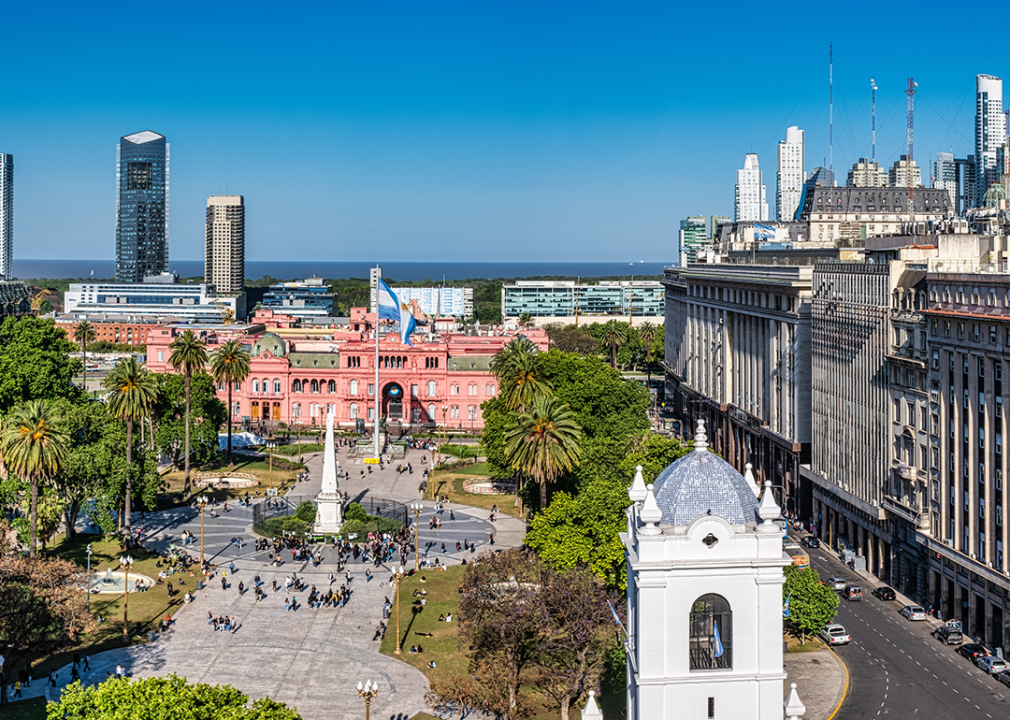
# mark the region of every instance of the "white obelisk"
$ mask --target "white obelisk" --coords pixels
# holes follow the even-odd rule
[[[334,414],[332,409],[327,413],[323,471],[321,491],[317,497],[318,512],[315,527],[317,533],[335,534],[340,531],[342,524],[342,498],[338,490],[333,432],[334,422]]]

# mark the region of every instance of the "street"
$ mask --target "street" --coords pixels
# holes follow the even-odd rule
[[[904,605],[900,596],[897,601],[883,602],[869,594],[883,582],[869,580],[853,572],[823,547],[810,551],[811,561],[823,578],[832,576],[844,577],[864,590],[864,600],[856,602],[841,600],[837,621],[845,626],[852,638],[851,644],[835,648],[837,653],[847,666],[850,674],[849,693],[837,716],[836,720],[857,720],[888,715],[900,718],[1004,718],[1010,714],[1010,690],[956,653],[956,646],[945,646],[930,635],[938,621],[910,622],[898,613]]]

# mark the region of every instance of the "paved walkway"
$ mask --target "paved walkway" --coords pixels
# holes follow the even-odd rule
[[[217,505],[218,517],[205,516],[204,553],[223,570],[234,561],[235,573],[228,572],[230,587],[223,591],[220,580],[212,581],[175,615],[175,627],[154,641],[93,656],[90,671],[81,675],[86,683],[102,682],[121,664],[136,678],[176,673],[194,682],[227,683],[255,698],[267,696],[296,708],[305,720],[340,720],[361,717],[363,702],[357,697],[356,684],[370,679],[379,683],[381,692],[371,707],[376,717],[408,717],[424,709],[423,695],[427,687],[425,676],[411,666],[377,652],[379,643],[371,641],[386,597],[392,594],[386,565],[367,583],[364,564],[349,561],[352,595],[345,608],[312,610],[302,605],[292,613],[284,610],[285,597],[296,597],[304,602],[309,592],[284,594],[282,581],[294,571],[321,590],[329,586],[328,574],[336,568],[336,553],[326,545],[321,566],[287,561],[280,568],[267,565],[267,553],[252,550],[252,509],[230,504],[227,514]],[[495,547],[520,546],[525,529],[523,521],[504,515],[491,524],[486,510],[446,504],[440,530],[428,530],[428,521],[434,512],[433,503],[425,501],[419,531],[421,551],[452,565],[471,554],[454,550],[456,540],[476,543],[478,553],[490,549],[489,534],[494,534]],[[346,448],[339,448],[338,461],[352,476],[339,484],[355,501],[370,497],[406,502],[418,502],[422,452],[412,451],[403,462],[412,462],[414,473],[397,473],[394,466],[359,475],[364,465],[347,457]],[[187,547],[192,555],[199,556],[200,514],[185,507],[134,518],[135,524],[144,529],[145,542],[159,550],[181,542],[183,531],[192,531],[198,542]],[[311,477],[292,488],[291,495],[312,497],[321,487],[322,453],[303,456]],[[49,687],[39,679],[23,695],[55,699],[70,679],[70,667],[60,669],[58,687]],[[215,632],[207,622],[207,614],[235,616],[239,624],[236,633]],[[265,584],[267,598],[257,603],[249,587],[257,573]],[[271,580],[277,579],[282,590],[271,593]],[[240,579],[247,586],[241,597],[236,587]],[[235,541],[239,536],[247,543],[240,549]]]
[[[792,683],[796,683],[798,696],[807,708],[802,720],[827,720],[839,705],[843,698],[847,688],[847,672],[842,662],[835,653],[827,649],[798,653],[785,653],[784,658],[785,669],[789,677],[784,683],[783,699],[787,697]]]

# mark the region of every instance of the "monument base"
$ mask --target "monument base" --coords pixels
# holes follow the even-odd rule
[[[317,518],[314,528],[315,533],[330,534],[336,534],[340,532],[343,522],[342,513],[343,499],[338,493],[320,493],[317,497]]]

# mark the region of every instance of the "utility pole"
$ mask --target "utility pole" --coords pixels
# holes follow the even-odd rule
[[[829,44],[829,168],[832,178],[832,182],[834,185],[833,162],[833,44]]]
[[[874,78],[871,78],[871,157],[871,161],[876,163],[875,150],[875,93],[877,89]]]

